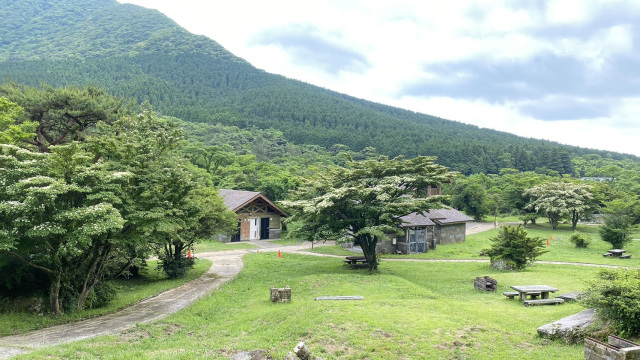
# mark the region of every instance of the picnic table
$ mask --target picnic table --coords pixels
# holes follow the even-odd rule
[[[526,286],[511,286],[511,288],[518,292],[520,301],[525,301],[527,298],[527,296],[531,296],[533,299],[539,295],[541,299],[549,299],[549,293],[556,292],[558,291],[558,289],[545,285],[528,285]]]
[[[351,265],[366,264],[367,264],[367,261],[365,257],[363,256],[347,256],[344,261],[346,263]]]
[[[612,249],[607,251],[609,255],[607,256],[618,257],[622,257],[626,250],[620,249]]]

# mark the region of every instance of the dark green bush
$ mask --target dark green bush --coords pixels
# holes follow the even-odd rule
[[[604,224],[600,227],[599,232],[602,240],[611,244],[613,248],[623,248],[625,244],[629,242],[630,238],[629,236],[631,231],[630,226],[630,222],[626,216],[618,215],[607,215]]]
[[[160,263],[158,267],[160,269],[170,278],[172,279],[184,277],[190,269],[194,266],[195,262],[194,258],[181,257],[179,258],[160,259]]]
[[[499,260],[505,260],[513,263],[513,269],[520,270],[526,267],[529,263],[534,261],[537,257],[546,252],[544,239],[538,237],[532,238],[527,236],[527,232],[522,226],[503,226],[496,237],[491,239],[493,243],[490,249],[481,250],[483,253],[491,258],[492,263]]]
[[[621,268],[619,269],[604,269],[599,272],[596,279],[590,282],[581,299],[581,303],[588,308],[595,308],[597,316],[608,323],[622,336],[636,336],[640,335],[640,269],[631,269]]]
[[[575,248],[587,248],[590,243],[588,239],[578,231],[576,231],[570,236],[569,240],[577,247]]]
[[[118,290],[115,286],[108,282],[98,282],[87,298],[83,308],[87,309],[94,308],[98,308],[106,306],[109,302],[116,298]]]

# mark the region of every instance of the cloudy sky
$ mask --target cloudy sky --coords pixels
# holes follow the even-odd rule
[[[630,153],[640,155],[640,6],[638,1],[595,0],[457,1],[395,0],[391,1],[339,0],[307,1],[268,0],[118,0],[159,10],[191,32],[208,36],[232,52],[261,69],[362,98],[444,118],[530,137],[552,140],[571,145]]]

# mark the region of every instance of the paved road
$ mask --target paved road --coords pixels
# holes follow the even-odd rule
[[[158,320],[187,306],[197,299],[217,288],[222,284],[234,278],[243,267],[241,257],[246,254],[247,250],[215,253],[203,253],[198,256],[210,260],[214,263],[202,277],[181,286],[140,302],[119,312],[81,321],[46,328],[20,335],[0,337],[0,359],[6,359],[38,348],[66,343],[107,334],[115,334],[127,329],[135,327],[137,323],[146,323]]]

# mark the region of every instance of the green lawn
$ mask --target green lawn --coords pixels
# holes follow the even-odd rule
[[[552,230],[548,227],[531,225],[526,228],[529,235],[549,239],[548,253],[542,255],[538,260],[576,262],[631,266],[640,266],[640,240],[632,240],[625,247],[628,253],[633,255],[631,259],[618,259],[601,256],[612,246],[600,239],[596,226],[583,225],[578,227],[579,232],[590,238],[591,243],[587,249],[577,249],[568,239],[573,232],[569,225],[560,225],[557,230]],[[492,230],[467,236],[465,242],[455,244],[437,245],[436,249],[423,254],[401,255],[383,255],[382,258],[448,259],[488,259],[488,257],[479,255],[480,251],[491,246],[491,239],[497,235],[498,229]],[[344,256],[353,255],[353,253],[345,250],[340,246],[331,246],[329,247],[320,247],[313,250],[315,252]],[[639,238],[638,234],[634,233],[632,237]]]
[[[225,243],[215,240],[204,240],[195,244],[194,249],[194,254],[196,257],[198,253],[205,252],[214,252],[235,250],[242,249],[255,249],[259,247],[251,244],[239,242],[229,243]]]
[[[159,323],[141,325],[122,336],[108,336],[38,351],[23,357],[33,359],[99,358],[104,359],[228,359],[238,350],[265,350],[272,358],[280,359],[300,341],[305,341],[315,355],[328,359],[518,359],[526,358],[582,359],[582,345],[569,345],[539,338],[536,333],[537,327],[583,310],[580,305],[573,303],[556,306],[525,307],[516,300],[509,300],[500,293],[511,285],[544,284],[557,287],[562,293],[583,290],[584,281],[595,277],[596,268],[554,265],[537,265],[520,272],[501,272],[493,270],[486,263],[447,263],[383,262],[378,275],[344,266],[340,259],[289,254],[281,259],[270,254],[256,253],[244,256],[245,267],[235,280],[222,286],[218,291]],[[269,286],[291,286],[293,302],[284,304],[270,303]],[[473,278],[486,275],[498,279],[499,287],[495,294],[473,290]],[[363,295],[365,301],[314,301],[314,297],[327,295]]]
[[[118,289],[118,294],[116,299],[110,302],[108,306],[103,308],[83,310],[58,316],[41,316],[37,314],[17,313],[0,314],[0,336],[23,333],[32,330],[114,312],[137,302],[143,299],[169,289],[174,288],[201,276],[211,265],[210,260],[198,259],[194,267],[185,278],[170,280],[162,273],[156,270],[157,261],[149,261],[147,270],[143,271],[139,278],[123,279],[118,279],[111,281]]]

